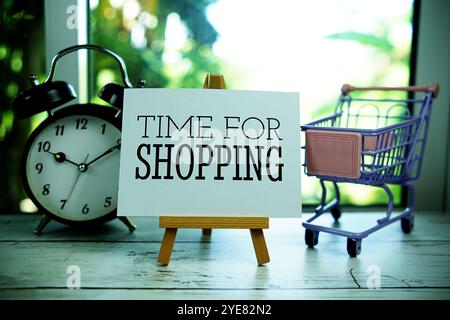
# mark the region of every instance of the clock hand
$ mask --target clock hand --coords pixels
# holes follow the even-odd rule
[[[117,149],[119,149],[121,145],[119,144],[117,145],[112,147],[107,150],[92,160],[88,163],[87,162],[86,166],[89,166],[96,161],[110,153],[116,150]]]
[[[52,154],[54,158],[56,161],[61,163],[65,161],[74,165],[78,167],[80,165],[68,159],[64,153],[62,152],[60,152],[54,153],[50,151],[46,151],[51,154]]]
[[[89,154],[88,154],[82,164],[78,165],[79,169],[77,176],[74,182],[69,194],[67,198],[67,201],[69,201],[74,190],[81,173],[87,171],[85,170],[81,170],[81,168],[80,166],[84,164],[89,156]]]

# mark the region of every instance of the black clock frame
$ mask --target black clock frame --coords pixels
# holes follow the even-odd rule
[[[34,195],[29,185],[26,170],[27,159],[32,145],[36,138],[43,130],[56,121],[66,117],[76,115],[78,116],[87,115],[99,118],[108,122],[115,126],[120,132],[122,127],[120,118],[116,117],[120,112],[120,110],[115,108],[91,103],[84,104],[76,104],[68,106],[56,111],[42,122],[28,137],[23,150],[20,167],[22,182],[26,193],[40,211],[51,219],[71,226],[78,226],[95,225],[104,223],[114,219],[117,217],[117,207],[105,215],[91,220],[75,221],[63,218],[51,212],[41,205]]]
[[[40,234],[47,224],[52,220],[75,226],[81,226],[99,224],[113,219],[117,217],[127,226],[131,233],[137,228],[128,217],[118,217],[116,209],[101,217],[90,220],[74,221],[62,218],[44,208],[36,198],[30,188],[26,174],[26,160],[32,143],[43,129],[56,120],[73,115],[89,115],[100,118],[111,123],[121,131],[121,112],[123,105],[124,89],[133,87],[128,78],[126,66],[122,58],[111,50],[93,44],[83,44],[69,47],[58,52],[52,60],[49,73],[45,81],[39,84],[35,75],[30,75],[31,88],[19,94],[12,102],[12,109],[16,118],[20,119],[29,117],[46,110],[49,116],[29,136],[24,148],[21,163],[21,175],[25,191],[38,208],[43,212],[44,216],[35,230],[35,234]],[[109,56],[119,65],[122,81],[122,85],[115,83],[108,83],[100,90],[98,97],[113,107],[109,107],[90,103],[82,104],[75,104],[65,107],[61,106],[76,98],[75,90],[69,83],[62,81],[53,81],[56,66],[58,61],[64,56],[80,50],[93,50]],[[139,80],[136,88],[144,88],[145,80]]]

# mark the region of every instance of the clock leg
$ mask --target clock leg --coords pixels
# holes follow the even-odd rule
[[[34,231],[35,234],[40,236],[43,230],[52,219],[49,217],[45,215],[44,215],[38,225]]]
[[[130,218],[122,216],[117,218],[119,218],[120,222],[121,220],[128,228],[130,233],[131,233],[136,229],[136,225],[133,224]]]

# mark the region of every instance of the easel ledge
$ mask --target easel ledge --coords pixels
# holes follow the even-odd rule
[[[190,217],[182,216],[161,216],[159,222],[159,228],[198,228],[221,229],[252,229],[256,228],[265,229],[269,229],[269,218],[263,217],[204,217],[188,216]]]
[[[169,264],[178,228],[197,228],[210,231],[212,228],[219,229],[250,229],[251,236],[258,264],[262,265],[270,262],[270,259],[264,236],[263,229],[269,229],[269,218],[265,217],[195,217],[161,216],[159,220],[159,228],[166,228],[157,261],[165,265]],[[211,235],[204,233],[204,235]]]
[[[263,229],[269,229],[269,217],[210,217],[188,216],[161,216],[159,219],[159,228],[165,228],[165,232],[158,258],[158,262],[166,265],[169,263],[176,237],[177,230],[180,228],[199,228],[203,229],[203,235],[207,236],[211,235],[212,229],[249,229],[251,236],[258,264],[261,265],[270,262],[270,259],[264,236]],[[226,87],[223,75],[207,75],[204,84],[204,89],[226,89]]]

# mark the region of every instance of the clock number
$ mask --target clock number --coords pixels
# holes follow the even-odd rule
[[[112,202],[111,203],[112,197],[106,197],[105,200],[104,207],[107,208],[111,206]]]
[[[103,124],[102,127],[102,135],[105,134],[106,126],[106,124]]]
[[[82,129],[80,130],[85,130],[87,129],[86,125],[87,127],[88,120],[84,118],[80,119],[77,119],[76,122],[76,130]]]
[[[64,133],[64,125],[57,125],[55,128],[56,132],[55,136],[56,134],[56,136],[61,135],[61,137]]]
[[[48,195],[50,192],[50,184],[45,184],[43,187],[43,189],[42,194],[44,195]]]
[[[118,139],[117,142],[118,146],[119,145],[118,149],[120,150],[121,146],[121,139]]]
[[[88,204],[87,203],[83,206],[82,210],[82,214],[88,214],[89,212]]]
[[[61,209],[64,209],[65,205],[66,205],[67,199],[62,199],[61,201],[60,199],[61,205]]]
[[[51,144],[49,141],[44,141],[46,142],[39,142],[38,145],[38,152],[45,151],[43,152],[48,152],[50,150]]]
[[[35,168],[38,172],[38,174],[42,174],[41,173],[43,169],[43,164],[41,163],[37,163],[35,167]]]

